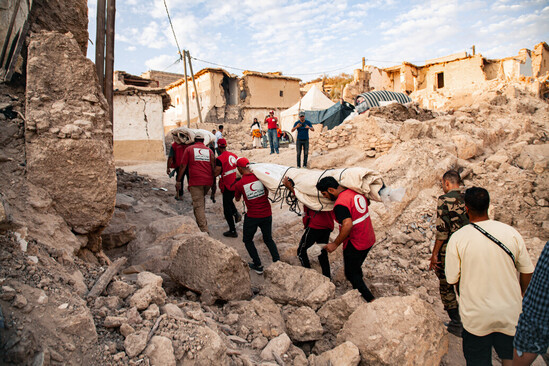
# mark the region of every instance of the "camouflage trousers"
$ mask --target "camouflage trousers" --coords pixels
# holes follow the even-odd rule
[[[447,243],[444,243],[441,248],[439,252],[438,258],[441,263],[440,265],[440,269],[436,268],[435,273],[439,280],[439,290],[442,302],[446,311],[452,309],[458,308],[458,304],[455,291],[453,285],[448,284],[446,278],[444,269],[445,267],[445,257],[446,253]]]

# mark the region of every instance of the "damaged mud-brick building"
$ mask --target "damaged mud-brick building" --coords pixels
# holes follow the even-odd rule
[[[157,82],[157,87],[164,88],[168,85],[184,77],[184,75],[176,73],[172,73],[163,71],[154,70],[150,70],[143,73],[139,76],[146,79],[153,80]]]
[[[345,100],[352,102],[359,93],[377,90],[386,90],[406,93],[427,108],[436,108],[442,106],[450,97],[459,95],[463,96],[470,95],[483,86],[486,82],[497,81],[519,81],[524,89],[541,98],[548,98],[549,58],[549,46],[544,41],[536,45],[533,50],[524,48],[519,51],[518,55],[500,59],[488,59],[479,54],[462,52],[434,59],[426,60],[424,66],[417,66],[408,62],[386,68],[378,68],[371,65],[355,70],[353,82],[347,84],[343,95]]]
[[[197,97],[199,98],[202,117],[204,122],[217,124],[230,123],[239,123],[244,120],[252,122],[254,118],[258,118],[261,122],[270,110],[274,110],[275,114],[290,107],[300,99],[300,79],[286,76],[278,72],[274,73],[264,73],[249,71],[244,71],[242,77],[231,74],[220,68],[205,68],[196,73],[195,78],[198,91],[198,97],[196,93],[191,78],[183,78],[167,86],[166,90],[171,98],[171,107],[164,114],[164,120],[165,134],[172,129],[186,124],[186,81],[189,92],[189,98],[190,120],[191,124],[196,124],[199,120],[196,101]]]
[[[167,109],[170,103],[170,98],[163,87],[158,87],[157,81],[136,76],[117,70],[114,77],[114,96],[113,101],[114,121],[113,126],[114,154],[115,160],[151,161],[165,159],[165,152],[163,118],[163,111]]]

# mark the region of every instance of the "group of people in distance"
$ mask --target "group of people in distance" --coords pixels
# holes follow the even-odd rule
[[[436,240],[430,260],[430,269],[434,270],[439,280],[441,300],[450,318],[450,322],[446,324],[450,333],[463,338],[463,352],[468,365],[492,365],[492,347],[505,365],[530,365],[539,354],[545,354],[549,346],[549,241],[545,246],[532,278],[534,268],[522,237],[512,226],[488,218],[490,199],[487,189],[472,186],[464,191],[458,171],[450,170],[444,174],[441,181],[444,194],[439,197],[437,205]]]
[[[435,242],[429,266],[439,278],[442,303],[449,316],[448,331],[463,338],[463,352],[468,365],[491,365],[493,347],[505,365],[530,365],[538,355],[546,353],[549,345],[549,242],[545,245],[535,271],[522,236],[509,225],[490,219],[488,213],[490,198],[487,190],[478,186],[464,190],[458,171],[450,170],[444,174],[441,181],[444,194],[438,198]],[[248,266],[258,274],[263,274],[263,265],[253,240],[255,233],[260,229],[273,262],[281,260],[272,235],[272,213],[267,189],[251,170],[248,158],[238,157],[227,149],[227,141],[223,138],[217,139],[218,156],[204,144],[204,136],[198,133],[193,144],[186,147],[172,146],[167,170],[176,169],[176,190],[182,195],[183,178],[187,174],[195,218],[201,231],[209,232],[205,214],[205,197],[215,182],[215,177],[219,177],[219,187],[222,192],[224,216],[230,229],[222,234],[228,237],[238,237],[235,224],[243,219],[232,200],[244,200],[247,209],[243,224],[243,241],[251,260]],[[296,252],[302,265],[311,268],[307,250],[316,243],[325,244],[318,258],[324,276],[331,277],[328,255],[342,245],[345,277],[367,302],[376,299],[363,280],[362,265],[376,240],[369,211],[369,201],[366,196],[342,186],[332,177],[325,177],[318,181],[316,188],[324,197],[334,201],[333,211],[316,211],[304,206],[304,232]],[[329,240],[336,220],[339,225],[339,232],[334,241]],[[290,191],[294,191],[294,182],[285,177],[282,182]],[[293,128],[307,128],[302,116]],[[237,179],[237,170],[242,178]]]

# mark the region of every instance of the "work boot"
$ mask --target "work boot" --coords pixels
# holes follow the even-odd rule
[[[237,223],[241,221],[242,219],[242,215],[239,213],[237,211],[234,215],[235,224],[236,223]]]
[[[450,322],[444,323],[446,325],[448,332],[456,336],[457,337],[461,337],[462,335],[463,327],[459,313],[459,308],[456,308],[452,309],[446,310],[450,318]]]
[[[248,264],[250,268],[251,269],[255,271],[256,273],[260,275],[264,273],[263,272],[264,269],[262,265],[257,265],[252,262],[249,262]]]
[[[237,235],[236,231],[232,231],[230,230],[225,232],[224,231],[223,236],[227,237],[231,237],[235,238],[239,236]]]

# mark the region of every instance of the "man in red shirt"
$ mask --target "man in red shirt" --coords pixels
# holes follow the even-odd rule
[[[247,209],[244,220],[243,229],[243,241],[248,252],[253,261],[249,265],[252,270],[259,274],[263,274],[263,267],[256,248],[254,244],[253,239],[258,227],[259,227],[262,233],[264,242],[269,250],[273,262],[280,260],[279,254],[275,243],[272,238],[272,215],[271,206],[268,197],[268,191],[252,172],[248,167],[249,161],[245,158],[238,158],[236,165],[242,177],[235,185],[235,198],[238,203],[243,196]]]
[[[335,219],[333,211],[315,211],[304,205],[304,211],[303,222],[305,231],[301,239],[297,250],[297,254],[303,267],[307,268],[311,268],[310,262],[308,257],[307,250],[316,243],[328,244],[330,235],[334,228],[334,221]],[[329,261],[327,252],[324,248],[318,258],[322,271],[322,272],[326,277],[331,278]],[[282,182],[294,195],[294,183],[285,176]]]
[[[325,248],[328,253],[333,252],[343,242],[343,251],[345,275],[354,288],[358,290],[366,301],[372,302],[375,298],[366,285],[363,280],[362,265],[375,241],[375,236],[368,209],[368,199],[363,195],[339,185],[335,178],[331,177],[324,177],[317,183],[316,187],[322,194],[326,198],[335,201],[334,210],[335,217],[340,225],[340,231],[334,242],[328,244]]]
[[[226,139],[220,138],[217,142],[219,155],[216,159],[216,164],[214,174],[216,177],[220,175],[219,186],[222,193],[224,214],[226,220],[229,226],[229,231],[223,233],[224,236],[237,238],[235,223],[241,221],[241,216],[238,212],[233,201],[235,195],[234,188],[234,184],[236,180],[236,175],[237,169],[236,167],[237,155],[226,150],[227,146]]]
[[[194,139],[195,143],[186,149],[182,158],[182,163],[179,168],[180,173],[177,179],[176,189],[181,189],[182,174],[188,166],[189,174],[188,183],[189,189],[193,203],[193,209],[196,221],[201,231],[208,232],[208,228],[205,213],[205,197],[214,183],[214,156],[212,151],[208,147],[204,145],[204,137],[201,132],[197,132]]]
[[[278,128],[278,121],[277,117],[274,117],[274,112],[275,111],[271,110],[268,117],[265,118],[265,122],[268,126],[268,134],[269,142],[271,150],[271,154],[275,153],[279,154]]]
[[[192,144],[186,144],[174,141],[171,146],[169,153],[167,164],[167,173],[171,178],[175,172],[176,176],[176,181],[179,180],[179,168],[181,164],[183,154],[187,147],[188,147]],[[181,188],[177,189],[175,199],[178,200],[183,200],[183,180],[186,175],[188,180],[188,171],[184,171],[184,175],[181,179]],[[172,173],[171,169],[175,170]]]

